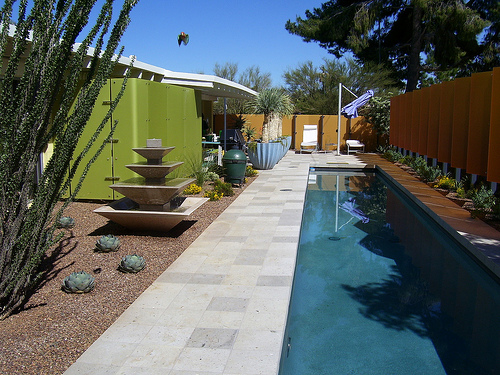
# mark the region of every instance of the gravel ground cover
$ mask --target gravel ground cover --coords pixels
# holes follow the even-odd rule
[[[60,244],[49,252],[48,256],[51,261],[44,264],[46,275],[42,284],[21,311],[0,322],[0,374],[32,374],[41,375],[62,374],[119,316],[236,198],[255,178],[248,178],[248,183],[241,188],[234,188],[235,195],[218,201],[208,201],[175,228],[167,234],[149,233],[134,233],[92,212],[103,203],[74,202],[64,213],[75,219],[75,227],[67,232]],[[95,278],[95,290],[85,294],[67,294],[61,290],[61,281],[71,273],[82,271],[90,272]],[[146,268],[137,274],[123,273],[116,269],[123,256],[134,253],[143,256],[146,261]],[[105,234],[113,234],[121,239],[121,246],[117,252],[99,253],[94,251],[96,241]]]

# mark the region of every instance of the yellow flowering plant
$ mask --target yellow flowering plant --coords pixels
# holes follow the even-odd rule
[[[219,192],[215,190],[209,190],[204,192],[204,197],[209,198],[210,201],[217,201],[221,199],[224,195],[222,192]]]
[[[202,189],[201,187],[194,183],[192,183],[185,189],[183,193],[186,195],[194,195],[200,193]]]
[[[454,179],[450,177],[446,176],[440,176],[438,180],[434,185],[435,188],[439,188],[451,190],[455,190],[457,187],[457,181]]]

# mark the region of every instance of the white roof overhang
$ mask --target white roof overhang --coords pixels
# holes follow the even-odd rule
[[[131,66],[133,56],[127,57],[122,56],[118,60],[113,72],[110,78],[123,78],[131,68],[130,77],[186,87],[201,91],[203,99],[210,100],[216,100],[220,97],[243,99],[250,99],[256,96],[257,92],[235,82],[211,75],[176,72],[165,69],[135,60]],[[90,65],[92,57],[95,51],[93,47],[88,49],[83,69],[87,69]],[[15,26],[10,25],[9,30],[9,36],[13,37],[15,30]],[[81,44],[77,43],[73,47],[74,52]],[[23,66],[17,74],[22,74]],[[3,59],[8,59],[8,56],[4,56]]]
[[[256,96],[257,92],[237,83],[217,76],[201,74],[177,72],[172,71],[135,60],[131,69],[131,77],[191,88],[201,91],[204,96],[207,100],[215,100],[219,97],[235,98],[240,99],[250,99]],[[111,78],[117,78],[124,77],[131,65],[133,56],[128,57],[120,57]],[[88,49],[89,57],[93,53],[93,49]]]

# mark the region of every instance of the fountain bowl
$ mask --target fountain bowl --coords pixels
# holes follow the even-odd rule
[[[179,197],[173,199],[170,203],[170,207],[165,211],[146,211],[138,209],[139,205],[135,202],[128,198],[123,198],[101,207],[97,208],[94,212],[110,220],[127,228],[138,230],[167,232],[186,218],[210,198],[186,197]]]
[[[136,177],[109,186],[110,188],[140,204],[147,205],[157,205],[162,206],[176,195],[180,191],[187,187],[191,183],[195,182],[195,178],[168,178],[163,182],[155,184],[156,183],[148,183],[144,177]]]

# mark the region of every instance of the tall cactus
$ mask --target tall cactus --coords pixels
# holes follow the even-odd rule
[[[112,73],[117,58],[115,52],[129,21],[129,14],[139,0],[123,0],[122,8],[113,26],[111,22],[114,0],[105,0],[94,24],[86,36],[79,36],[88,23],[95,1],[81,0],[58,1],[52,0],[29,2],[24,0],[19,2],[18,17],[13,27],[11,19],[14,1],[5,1],[0,12],[0,55],[9,57],[1,61],[2,82],[0,93],[0,319],[4,319],[24,303],[43,275],[38,269],[46,252],[58,239],[54,232],[62,212],[77,193],[90,165],[104,148],[104,142],[88,164],[71,196],[59,210],[54,206],[66,193],[80,163],[108,122],[124,90],[124,85],[112,104],[108,113],[99,125],[95,127],[95,133],[81,153],[73,158],[77,144],[89,119],[98,94]],[[53,155],[41,174],[37,170],[37,161],[51,139],[55,144]],[[82,75],[91,44],[95,46],[90,59],[89,69]],[[81,44],[74,44],[78,36]],[[22,77],[16,76],[18,71],[22,71]]]

